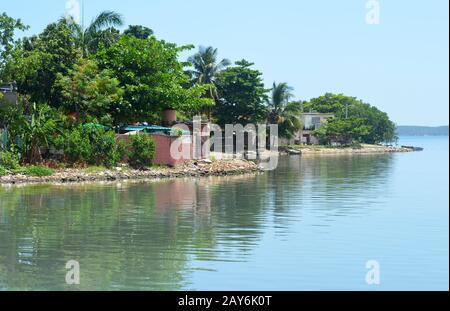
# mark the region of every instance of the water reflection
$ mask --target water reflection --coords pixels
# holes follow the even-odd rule
[[[301,237],[292,235],[303,226],[325,226],[340,217],[362,212],[374,202],[381,202],[386,194],[394,158],[389,155],[325,158],[283,158],[277,171],[263,174],[195,179],[182,179],[145,183],[131,183],[0,187],[0,289],[74,290],[65,284],[65,263],[69,260],[79,260],[81,267],[81,285],[74,288],[83,290],[100,289],[110,290],[119,289],[162,290],[197,289],[193,276],[199,270],[205,273],[219,273],[221,263],[239,265],[251,260],[256,248],[271,247],[264,244],[264,234],[273,230],[276,236],[294,240]],[[316,216],[312,222],[303,221],[305,211],[310,211]]]

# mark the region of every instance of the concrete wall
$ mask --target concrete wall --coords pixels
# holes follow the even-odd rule
[[[183,136],[183,141],[181,145],[180,143],[179,150],[181,153],[182,148],[186,148],[183,150],[189,150],[189,159],[175,159],[171,154],[170,150],[172,145],[179,137],[171,136],[160,134],[142,134],[145,135],[151,135],[155,142],[155,157],[153,163],[157,165],[161,165],[176,166],[184,163],[192,159],[192,140],[191,136]],[[129,141],[131,136],[129,135],[117,135],[117,139],[124,141]]]

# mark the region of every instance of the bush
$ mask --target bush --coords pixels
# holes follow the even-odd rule
[[[54,174],[54,170],[50,168],[41,166],[25,166],[18,169],[14,170],[15,173],[18,173],[30,176],[41,176],[39,177],[45,176],[49,176]]]
[[[6,169],[15,169],[19,167],[19,159],[17,154],[13,152],[7,151],[0,151],[0,166],[1,166]]]
[[[67,161],[72,164],[79,163],[87,163],[92,153],[92,147],[89,138],[82,132],[80,128],[74,128],[67,131],[62,139],[61,143],[56,147],[63,150]]]
[[[144,167],[151,166],[155,155],[155,143],[153,139],[150,135],[144,134],[139,135],[135,135],[131,136],[130,145],[130,151],[128,156],[130,165],[134,168],[138,168],[139,169]]]
[[[3,176],[7,175],[8,173],[7,169],[2,166],[0,166],[0,177]]]
[[[111,167],[117,164],[121,160],[123,153],[122,149],[118,143],[117,144],[115,133],[112,131],[106,131],[100,128],[86,127],[76,127],[68,131],[60,144],[59,148],[63,150],[67,161],[72,164],[76,164],[76,163],[93,165]]]
[[[121,159],[120,149],[116,140],[115,132],[111,131],[105,131],[101,129],[96,129],[90,131],[89,135],[92,149],[91,157],[88,161],[89,164],[96,165],[103,165],[107,167],[111,167],[116,165]]]

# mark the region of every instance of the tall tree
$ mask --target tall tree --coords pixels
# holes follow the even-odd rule
[[[56,83],[60,88],[63,100],[63,105],[66,111],[79,113],[82,120],[86,120],[87,115],[99,118],[104,117],[111,113],[111,108],[112,104],[121,105],[123,91],[119,86],[119,81],[112,77],[110,70],[99,70],[95,60],[81,59],[66,76],[59,74]]]
[[[2,70],[10,54],[14,47],[15,42],[14,38],[16,29],[17,30],[23,31],[29,28],[29,27],[22,23],[21,19],[15,19],[9,16],[5,13],[0,14],[0,70]],[[0,75],[0,81],[3,79]]]
[[[264,86],[261,72],[252,68],[253,64],[245,60],[242,60],[235,63],[235,66],[229,67],[218,74],[216,83],[219,96],[214,111],[215,121],[220,125],[242,123],[257,123],[265,120],[267,112],[265,104],[267,91]]]
[[[116,119],[126,122],[139,121],[147,121],[154,122],[160,120],[160,113],[162,109],[171,108],[183,111],[191,111],[212,103],[210,99],[202,97],[209,85],[200,85],[190,86],[188,76],[184,71],[184,63],[178,61],[179,52],[191,48],[186,46],[179,47],[174,44],[159,40],[152,36],[145,40],[138,39],[132,36],[123,36],[116,44],[108,48],[101,48],[96,56],[100,69],[109,69],[120,82],[120,87],[124,88],[123,102],[114,109]]]
[[[291,102],[293,88],[286,83],[282,83],[276,84],[274,81],[270,99],[267,102],[269,110],[268,117],[268,122],[272,124],[278,124],[279,128],[279,135],[288,138],[292,138],[298,130],[300,130],[302,126],[301,119],[301,112],[302,108],[300,102]]]
[[[212,99],[217,100],[218,98],[216,83],[216,80],[219,73],[232,63],[227,59],[223,59],[218,62],[218,49],[211,47],[203,47],[199,47],[199,51],[188,59],[188,62],[192,64],[193,70],[189,71],[192,76],[194,83],[201,84],[209,84],[208,96]]]
[[[11,78],[17,81],[18,88],[22,94],[29,95],[32,101],[38,103],[47,103],[54,107],[59,107],[61,103],[60,93],[54,84],[58,73],[65,75],[70,70],[80,57],[79,51],[76,47],[72,33],[65,22],[61,22],[49,24],[44,31],[37,36],[23,40],[23,43],[13,51],[14,55],[11,58],[9,68],[9,74]]]
[[[90,25],[83,29],[84,28],[72,19],[65,19],[73,32],[73,34],[79,47],[82,51],[83,56],[85,57],[96,52],[100,44],[110,46],[119,39],[119,32],[112,27],[122,26],[124,22],[121,14],[111,11],[103,11],[92,21]]]

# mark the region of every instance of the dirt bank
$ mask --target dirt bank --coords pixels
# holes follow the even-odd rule
[[[77,169],[65,169],[56,171],[53,175],[44,177],[30,176],[19,174],[13,174],[0,177],[0,184],[42,183],[68,183],[98,181],[132,180],[147,179],[155,179],[185,177],[220,176],[243,174],[251,172],[256,172],[260,170],[256,164],[250,161],[236,159],[231,160],[225,160],[211,161],[205,160],[193,161],[173,168],[165,167],[150,168],[146,170],[133,170],[127,167],[119,167],[109,170],[94,172],[87,172],[87,170]]]

